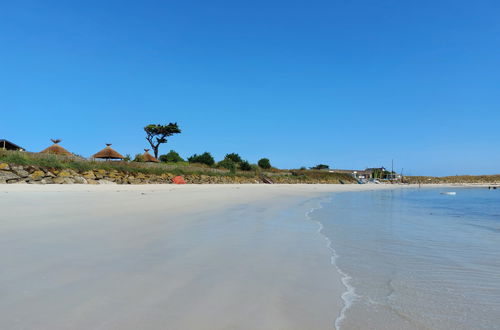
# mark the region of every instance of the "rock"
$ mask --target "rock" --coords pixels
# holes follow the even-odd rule
[[[136,173],[135,176],[136,179],[141,181],[146,180],[147,180],[147,176],[145,174],[141,173]]]
[[[45,174],[46,177],[55,178],[56,176],[55,174],[49,171],[46,171]]]
[[[114,178],[113,179],[121,177],[122,174],[116,170],[113,170],[109,172],[107,176],[110,178]]]
[[[52,180],[54,184],[74,184],[75,182],[72,178],[66,177],[57,177],[53,179]]]
[[[95,176],[93,171],[87,171],[82,174],[82,175],[86,180],[91,179],[93,180],[97,177]]]
[[[79,175],[77,172],[72,169],[70,169],[66,170],[71,174],[69,175],[73,177]]]
[[[36,166],[29,165],[31,166],[28,166],[24,168],[27,172],[31,174],[36,171],[40,169]]]
[[[11,172],[4,171],[0,171],[0,180],[8,182],[11,180],[19,180],[21,177],[18,175]]]
[[[109,185],[110,184],[114,184],[116,183],[106,180],[99,180],[98,183],[99,184]]]
[[[99,170],[94,170],[94,174],[97,179],[103,179],[106,174],[106,171],[102,169],[97,169]]]
[[[65,183],[65,178],[61,177],[57,177],[53,179],[53,183],[56,184],[61,184]]]
[[[74,176],[73,179],[76,184],[87,184],[87,180],[84,177],[80,176]]]
[[[59,177],[71,177],[71,173],[69,171],[63,170],[64,171],[60,171],[57,175]]]
[[[40,170],[37,170],[35,171],[29,175],[29,178],[35,181],[39,181],[40,180],[45,176],[45,172],[44,172]]]
[[[28,172],[21,167],[20,168],[16,168],[14,171],[19,177],[24,178],[28,177],[29,176],[29,172]]]
[[[10,168],[9,164],[5,163],[0,163],[0,170],[4,170],[6,171],[10,170]]]

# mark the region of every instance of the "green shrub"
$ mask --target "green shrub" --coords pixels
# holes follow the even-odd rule
[[[269,169],[271,168],[271,164],[269,159],[265,158],[263,158],[258,161],[258,166],[263,169]]]
[[[252,168],[249,162],[245,160],[240,163],[240,169],[243,171],[251,171],[252,169]]]
[[[123,161],[128,162],[132,161],[131,160],[131,158],[130,154],[126,154],[123,160]]]
[[[206,152],[200,155],[195,154],[187,159],[191,163],[196,163],[205,164],[209,166],[213,166],[215,163],[215,161],[211,154],[208,152]]]
[[[217,167],[224,168],[229,170],[233,172],[236,170],[236,163],[232,160],[229,158],[225,158],[225,159],[219,162],[218,161]]]
[[[176,151],[172,150],[170,150],[170,152],[166,154],[162,155],[160,155],[159,160],[162,162],[167,162],[167,163],[171,162],[175,163],[180,162],[184,162],[184,160]]]
[[[144,158],[142,154],[136,154],[134,160],[132,161],[137,162],[144,162]]]
[[[241,163],[242,161],[241,157],[236,153],[225,154],[225,159],[229,159],[233,161],[235,163]]]

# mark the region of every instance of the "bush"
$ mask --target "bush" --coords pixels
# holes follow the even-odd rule
[[[236,153],[229,153],[231,154],[226,154],[225,159],[229,159],[233,161],[235,163],[241,163],[242,161],[241,157]]]
[[[136,162],[144,162],[144,158],[142,154],[136,154],[133,161]]]
[[[215,163],[215,161],[211,154],[208,152],[206,152],[200,155],[195,154],[187,159],[191,163],[196,163],[205,164],[209,166],[213,166]]]
[[[310,169],[319,170],[329,169],[329,166],[324,164],[319,164],[315,166]]]
[[[164,155],[160,155],[159,160],[162,162],[172,162],[176,163],[179,162],[183,162],[184,160],[176,151],[172,150],[170,150],[170,152]]]
[[[252,168],[249,162],[245,160],[240,163],[240,169],[243,171],[251,171],[252,169]]]
[[[236,169],[236,163],[232,160],[229,158],[225,158],[225,159],[221,161],[216,165],[219,167],[227,169],[234,172]]]
[[[131,158],[130,154],[126,154],[123,160],[123,161],[128,162],[132,161],[131,160]]]
[[[271,168],[271,164],[269,159],[265,158],[263,158],[258,161],[258,166],[263,169],[269,169]]]
[[[255,164],[251,164],[251,170],[257,172],[259,172],[260,171],[260,167],[259,166]]]

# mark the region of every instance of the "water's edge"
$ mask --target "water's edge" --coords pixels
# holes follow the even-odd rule
[[[333,246],[330,238],[326,236],[323,232],[324,226],[320,221],[313,218],[312,214],[316,211],[323,208],[323,203],[331,203],[333,200],[332,196],[327,198],[323,197],[318,200],[318,206],[314,207],[307,211],[305,215],[307,220],[317,223],[318,227],[317,233],[323,238],[326,243],[326,247],[330,250],[331,254],[331,263],[339,274],[342,282],[346,290],[341,296],[341,298],[344,304],[343,308],[340,311],[335,320],[334,325],[336,330],[340,330],[340,326],[342,322],[346,317],[346,311],[351,307],[353,303],[358,297],[355,291],[355,289],[350,283],[352,277],[350,276],[341,269],[336,262],[339,256]]]

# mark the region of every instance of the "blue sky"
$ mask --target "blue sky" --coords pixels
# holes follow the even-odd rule
[[[237,152],[252,162],[267,156],[276,167],[291,168],[325,163],[337,168],[364,168],[390,164],[393,158],[397,169],[409,174],[442,175],[500,173],[500,26],[498,1],[259,1],[20,1],[0,2],[0,138],[6,138],[32,151],[39,151],[51,144],[49,138],[61,138],[63,147],[88,157],[109,142],[121,153],[137,154],[147,145],[142,128],[149,123],[178,122],[184,133],[173,137],[160,150],[162,154],[173,148],[183,156],[209,151],[218,159],[230,152]]]

